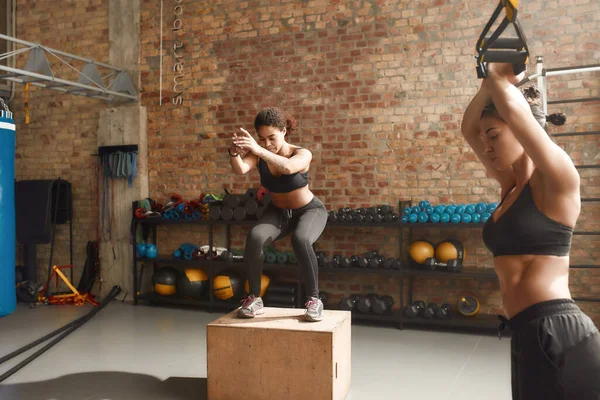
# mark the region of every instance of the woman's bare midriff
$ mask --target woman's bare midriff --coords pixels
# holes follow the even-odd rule
[[[540,302],[562,298],[571,298],[568,276],[569,272],[569,256],[562,257],[539,255],[520,255],[516,256],[499,256],[494,259],[494,267],[499,280],[504,310],[509,319],[530,306]]]
[[[271,200],[274,205],[279,208],[284,209],[295,209],[300,208],[306,205],[313,199],[314,195],[309,189],[308,185],[303,187],[287,193],[275,193],[271,192]]]

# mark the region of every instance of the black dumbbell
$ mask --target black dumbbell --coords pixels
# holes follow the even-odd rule
[[[350,258],[352,268],[353,267],[358,267],[358,262],[359,256],[357,255],[353,255]]]
[[[424,302],[420,300],[416,300],[418,301],[414,301],[411,305],[408,305],[405,309],[405,315],[409,318],[416,318],[422,315],[423,312],[425,308],[426,307]]]
[[[435,314],[437,318],[442,319],[449,319],[451,318],[452,308],[450,304],[446,303],[444,303],[438,308],[436,310]]]
[[[329,261],[324,252],[320,251],[316,253],[317,259],[318,267],[322,268],[327,266],[329,262]]]
[[[360,268],[367,268],[369,265],[369,259],[368,259],[365,257],[358,257],[357,260],[357,266]]]
[[[429,303],[423,312],[423,317],[426,319],[430,319],[434,318],[436,314],[436,309],[437,311],[438,307],[435,303]]]
[[[365,253],[365,257],[369,259],[371,259],[375,256],[379,255],[378,251],[377,250],[373,250]]]
[[[329,211],[328,214],[328,222],[336,222],[338,221],[338,217],[335,211]]]
[[[440,268],[445,269],[451,272],[458,272],[460,269],[462,265],[460,265],[459,261],[455,259],[449,260],[448,263],[443,263],[439,262],[434,258],[431,257],[426,259],[424,265],[428,267],[433,270],[433,269]]]
[[[339,268],[341,263],[342,257],[341,255],[334,255],[332,258],[330,265],[333,268]]]
[[[348,268],[352,267],[352,263],[351,259],[346,257],[342,257],[340,261],[339,267],[342,268]]]
[[[397,213],[393,212],[392,213],[386,214],[384,216],[384,221],[387,222],[392,222],[397,221],[399,216]]]
[[[367,223],[372,223],[374,220],[373,215],[369,214],[367,214],[366,216],[365,214],[365,218],[364,222]]]
[[[345,297],[340,300],[339,307],[340,310],[351,311],[353,310],[360,296],[354,294],[348,297]]]
[[[365,314],[370,313],[371,311],[372,304],[374,303],[374,300],[377,296],[374,294],[368,294],[368,295],[360,297],[360,298],[356,304],[356,308],[358,312]]]
[[[374,221],[372,222],[379,223],[383,222],[384,218],[381,214],[378,214],[374,215]]]
[[[394,302],[393,298],[388,295],[383,296],[379,296],[375,298],[371,307],[373,312],[378,315],[382,315],[391,312]]]
[[[365,216],[361,214],[357,214],[353,217],[353,221],[359,223],[360,223],[364,222]]]
[[[371,259],[369,262],[369,267],[372,268],[379,268],[384,266],[382,265],[385,260],[385,258],[381,256],[377,255],[372,258]]]
[[[397,269],[399,268],[398,264],[398,260],[394,258],[388,258],[382,263],[381,267],[382,267],[385,269]]]

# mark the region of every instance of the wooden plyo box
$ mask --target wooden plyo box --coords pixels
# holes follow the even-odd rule
[[[326,400],[340,400],[345,398],[350,388],[351,376],[351,312],[324,310],[322,322],[306,322],[302,319],[304,309],[266,308],[264,314],[251,319],[238,319],[235,310],[208,324],[207,335],[208,400],[275,399]]]

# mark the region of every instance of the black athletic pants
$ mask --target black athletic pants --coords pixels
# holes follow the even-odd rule
[[[500,326],[501,331],[507,324],[512,332],[511,353],[512,385],[513,400],[529,400],[534,399],[553,400],[557,399],[600,400],[600,334],[591,319],[580,310],[572,299],[557,299],[536,304],[522,311],[510,320],[500,317],[503,322]]]
[[[318,267],[313,245],[321,235],[327,222],[327,211],[324,205],[316,196],[306,205],[297,209],[282,209],[275,207],[271,202],[266,208],[257,223],[250,231],[246,241],[244,257],[248,276],[250,294],[260,296],[260,286],[263,267],[263,246],[279,239],[292,232],[292,246],[300,268],[307,296],[318,297]]]

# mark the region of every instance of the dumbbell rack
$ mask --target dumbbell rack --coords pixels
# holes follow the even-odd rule
[[[337,268],[325,267],[318,270],[325,272],[342,272],[356,274],[367,274],[374,273],[380,276],[384,275],[397,277],[400,282],[400,300],[399,309],[389,314],[383,315],[353,313],[352,320],[394,325],[400,329],[407,327],[436,328],[458,330],[476,333],[476,332],[497,333],[499,322],[496,315],[479,314],[474,317],[465,317],[454,311],[451,319],[442,320],[438,319],[426,319],[422,318],[410,319],[404,316],[405,305],[413,303],[413,291],[415,279],[426,277],[436,277],[452,279],[465,279],[498,280],[494,270],[490,268],[464,267],[461,271],[455,273],[437,270],[421,269],[412,268],[409,259],[404,238],[407,233],[407,243],[413,242],[413,229],[426,229],[430,228],[443,229],[481,229],[484,224],[420,223],[404,223],[398,222],[368,223],[344,222],[328,222],[326,227],[355,227],[397,228],[399,232],[399,245],[402,267],[398,270],[373,269],[369,268]],[[400,202],[398,209],[402,210],[412,204],[409,202]],[[408,292],[405,296],[405,281],[407,281]]]
[[[405,327],[442,328],[459,329],[464,331],[496,333],[498,324],[497,316],[480,314],[475,317],[465,317],[453,312],[453,318],[446,320],[433,319],[429,320],[421,318],[407,319],[403,312],[405,305],[404,300],[406,296],[409,304],[413,301],[413,286],[415,279],[426,277],[441,277],[453,279],[474,279],[497,280],[494,270],[487,268],[463,268],[462,272],[452,273],[435,270],[426,270],[410,268],[404,241],[405,231],[408,231],[408,243],[412,242],[412,233],[414,229],[440,228],[445,229],[472,229],[481,228],[484,224],[448,224],[418,223],[410,224],[397,221],[379,223],[327,222],[327,228],[363,227],[399,229],[399,246],[402,264],[402,269],[343,268],[321,267],[319,271],[326,272],[361,274],[376,274],[380,276],[398,277],[400,284],[400,300],[399,309],[383,315],[352,313],[352,321],[394,325],[401,330]],[[160,255],[154,259],[138,258],[134,242],[133,251],[134,303],[141,301],[148,301],[152,304],[168,304],[180,306],[192,306],[207,309],[211,312],[216,309],[223,310],[230,310],[239,306],[239,299],[224,301],[214,298],[212,291],[212,279],[225,269],[244,270],[244,264],[240,262],[229,262],[213,260],[174,260],[170,255]],[[195,300],[159,295],[152,291],[148,293],[139,293],[143,271],[143,267],[151,264],[154,271],[161,265],[168,265],[178,269],[193,268],[201,268],[207,273],[209,280],[208,300]],[[208,227],[209,248],[213,247],[213,228],[217,225],[226,225],[226,248],[231,251],[231,227],[235,225],[251,225],[255,221],[219,220],[198,220],[144,219],[140,220],[133,217],[133,228],[136,229],[139,224],[151,229],[152,242],[156,244],[157,226],[162,225],[181,225],[190,224]],[[296,265],[290,264],[264,263],[264,270],[285,270],[296,271]],[[296,299],[296,307],[302,307],[302,296],[298,295]],[[404,209],[411,202],[400,202],[400,210]],[[297,293],[301,293],[301,283],[297,281]],[[405,297],[405,280],[408,280],[408,292]],[[329,304],[328,309],[336,309],[335,305]],[[142,271],[138,270],[138,263],[142,263]]]

